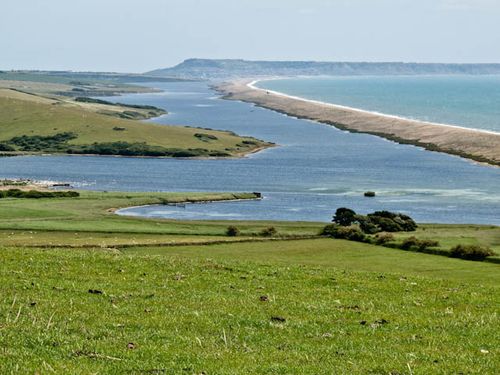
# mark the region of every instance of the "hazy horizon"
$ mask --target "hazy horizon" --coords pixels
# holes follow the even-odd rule
[[[6,0],[3,5],[4,18],[0,26],[1,70],[62,70],[85,71],[142,72],[175,65],[188,58],[203,58],[287,61],[339,61],[445,63],[500,63],[500,4],[494,0],[424,0],[417,3],[409,0],[308,0],[252,0],[240,0],[236,3],[228,0],[214,0],[209,2],[198,0],[119,0],[77,0],[73,1],[53,0],[49,3],[41,0]]]

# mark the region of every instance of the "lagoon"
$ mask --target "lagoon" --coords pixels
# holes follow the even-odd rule
[[[240,159],[195,160],[69,156],[31,156],[0,159],[0,176],[8,178],[27,178],[70,182],[77,188],[97,190],[140,191],[257,191],[263,193],[264,199],[259,201],[218,203],[180,207],[162,206],[125,210],[128,214],[187,219],[215,219],[329,221],[336,208],[343,206],[350,207],[361,213],[384,209],[403,212],[422,222],[500,224],[500,169],[475,163],[453,156],[428,151],[409,145],[400,145],[371,135],[347,133],[329,126],[292,118],[245,103],[221,100],[205,82],[178,82],[174,83],[159,83],[152,85],[165,91],[160,93],[130,95],[106,99],[129,103],[154,105],[168,110],[169,114],[153,120],[159,123],[196,126],[230,130],[276,143],[280,146]],[[368,190],[377,192],[376,198],[364,198],[363,193]]]

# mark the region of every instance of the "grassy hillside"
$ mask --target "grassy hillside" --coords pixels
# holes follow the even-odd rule
[[[182,81],[182,79],[165,77],[154,77],[141,74],[129,74],[97,72],[46,71],[0,71],[0,87],[11,87],[29,89],[29,91],[43,92],[68,96],[80,96],[83,91],[89,96],[97,96],[116,95],[127,93],[154,92],[158,90],[148,87],[136,85],[139,83],[156,82],[169,82]]]
[[[132,205],[245,198],[255,198],[255,194],[205,193],[116,193],[80,192],[80,197],[32,199],[2,198],[0,204],[0,373],[92,373],[283,374],[296,373],[311,374],[350,373],[355,374],[494,373],[500,364],[497,334],[500,272],[497,264],[476,262],[386,248],[369,244],[323,238],[297,240],[297,236],[315,237],[323,223],[296,223],[151,220],[113,215],[113,209]],[[446,245],[464,240],[486,244],[498,249],[499,227],[424,225],[414,235],[421,237],[427,235],[448,241]],[[272,224],[279,232],[275,238],[263,238],[258,232]],[[224,232],[230,223],[242,229],[239,237],[227,237]]]
[[[294,264],[284,266],[267,259],[262,251],[260,261],[241,261],[237,251],[230,260],[214,260],[208,248],[204,258],[193,259],[188,255],[140,255],[106,251],[2,249],[0,255],[3,267],[0,271],[1,301],[0,369],[2,373],[97,373],[278,374],[323,374],[338,373],[367,374],[470,373],[493,374],[499,366],[496,330],[498,326],[498,287],[486,282],[469,281],[466,276],[462,282],[415,275],[390,269],[380,272],[361,272],[352,268]],[[439,263],[428,261],[427,267],[439,267]],[[336,246],[332,244],[330,254],[335,258]],[[488,272],[488,268],[476,269],[476,273]],[[452,266],[449,272],[462,272]]]
[[[113,78],[104,74],[88,75],[82,75],[76,74],[73,76],[69,75],[39,72],[0,72],[0,88],[14,88],[31,92],[65,96],[109,96],[130,93],[144,93],[158,91],[151,88],[128,83],[126,82],[135,82],[129,76],[123,76],[123,78]],[[136,82],[143,81],[139,78]],[[125,77],[129,77],[128,81]]]
[[[150,109],[138,109],[95,103],[69,101],[58,98],[29,94],[7,89],[0,89],[0,142],[3,146],[3,151],[24,152],[32,153],[37,152],[99,154],[114,154],[136,156],[238,156],[269,145],[249,137],[241,137],[229,132],[217,131],[177,126],[168,126],[145,123],[118,118],[121,113],[131,113],[150,112]],[[155,109],[153,114],[158,114]],[[14,139],[24,136],[22,139]]]

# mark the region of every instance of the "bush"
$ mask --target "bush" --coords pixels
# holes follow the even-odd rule
[[[378,233],[375,237],[375,244],[380,245],[382,245],[392,241],[394,241],[394,237],[391,233],[387,233],[383,232],[382,233]]]
[[[352,210],[348,208],[338,208],[333,218],[333,222],[339,225],[344,226],[348,226],[352,225],[355,221],[355,217],[356,215],[355,211]]]
[[[410,250],[410,249],[418,246],[419,242],[419,241],[416,237],[412,236],[413,237],[409,237],[403,240],[402,244],[400,246],[401,249],[406,250]]]
[[[355,215],[355,221],[359,223],[360,228],[364,233],[369,234],[374,234],[380,232],[380,227],[370,219],[370,217],[362,215]]]
[[[336,230],[337,224],[328,224],[320,231],[320,235],[333,237],[333,235]]]
[[[398,232],[403,231],[403,228],[397,223],[392,219],[390,218],[378,216],[371,216],[371,214],[368,216],[372,222],[380,228],[380,231],[391,232]]]
[[[440,245],[438,241],[426,239],[427,240],[420,240],[417,247],[419,251],[424,251],[429,248],[432,247],[436,247]]]
[[[15,151],[15,149],[11,146],[5,143],[0,143],[0,151]]]
[[[366,236],[358,227],[354,226],[344,227],[346,226],[335,225],[332,229],[332,237],[336,239],[344,239],[352,241],[365,242],[366,240]]]
[[[226,230],[226,235],[232,237],[238,236],[240,233],[239,229],[235,226],[228,226]]]
[[[8,143],[19,147],[23,151],[53,151],[51,150],[59,151],[66,146],[68,141],[77,138],[76,134],[72,132],[66,132],[62,133],[58,133],[54,135],[50,136],[37,136],[39,135],[29,136],[25,135],[12,138]]]
[[[377,211],[367,215],[375,224],[379,226],[382,231],[390,232],[409,231],[416,231],[417,225],[413,219],[406,215],[398,213],[394,213],[389,211]]]
[[[194,136],[195,137],[202,141],[207,142],[214,140],[215,140],[219,139],[214,135],[203,133],[195,133]]]
[[[451,249],[450,254],[451,257],[463,259],[468,260],[482,261],[486,258],[495,254],[491,249],[477,245],[457,245]]]
[[[277,231],[275,227],[269,227],[267,228],[263,228],[265,229],[261,230],[260,235],[266,237],[272,237],[276,235],[277,233]]]
[[[427,239],[423,240],[417,239],[417,238],[413,236],[405,239],[400,246],[401,249],[406,250],[415,249],[418,251],[424,251],[430,247],[434,247],[439,246],[439,242],[434,240]]]
[[[39,191],[33,190],[27,191],[23,191],[19,189],[10,189],[8,190],[0,191],[0,198],[25,198],[29,199],[50,198],[68,198],[77,197],[80,195],[79,192],[73,191]]]

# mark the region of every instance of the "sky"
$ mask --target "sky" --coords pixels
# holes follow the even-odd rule
[[[380,61],[431,62],[500,62],[500,0],[2,0],[0,18],[0,70],[16,69],[139,72],[175,65],[187,58],[238,58],[254,60]]]

